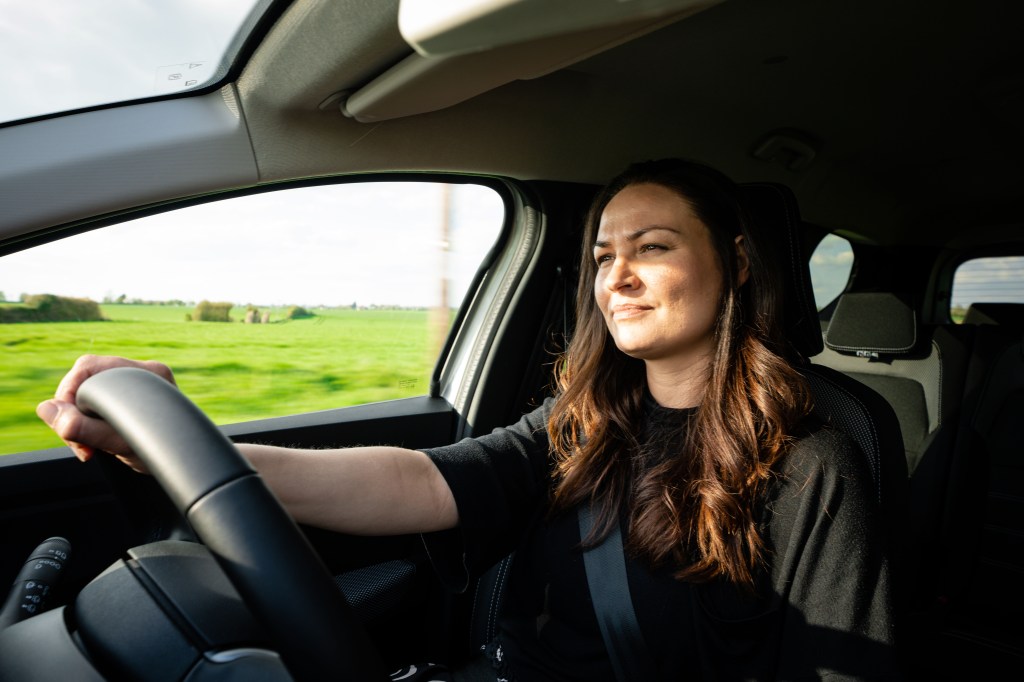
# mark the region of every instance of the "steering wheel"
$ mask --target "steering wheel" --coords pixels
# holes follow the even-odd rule
[[[81,410],[104,418],[127,441],[195,531],[252,612],[270,636],[291,676],[302,682],[326,679],[387,680],[375,647],[304,535],[255,471],[211,421],[174,386],[154,374],[138,368],[114,368],[88,378],[79,389],[76,400]]]

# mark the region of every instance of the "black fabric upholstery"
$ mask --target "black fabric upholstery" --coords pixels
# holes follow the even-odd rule
[[[497,618],[503,605],[509,573],[514,554],[509,554],[477,579],[470,616],[470,652],[477,652],[497,635]]]
[[[930,489],[940,494],[930,510],[919,509],[921,494],[915,495],[913,514],[932,523],[924,527],[919,542],[925,549],[918,567],[916,605],[913,623],[915,657],[923,669],[921,679],[997,679],[1005,669],[1019,669],[1024,661],[1024,625],[1020,619],[1024,598],[1020,585],[1024,578],[1024,452],[1020,447],[1021,420],[1024,415],[1024,347],[1019,332],[987,324],[976,328],[963,392],[958,401],[963,407],[955,444],[944,469],[914,474],[914,493]]]
[[[876,391],[840,372],[821,365],[806,365],[801,371],[810,384],[815,403],[813,412],[824,421],[845,432],[857,443],[864,454],[876,484],[878,499],[887,528],[889,549],[898,568],[906,564],[905,540],[908,529],[908,480],[906,460],[903,454],[900,424],[890,404]]]
[[[821,329],[811,283],[808,257],[805,253],[801,231],[801,220],[795,196],[788,187],[775,183],[748,183],[740,186],[749,214],[765,238],[759,246],[781,265],[783,292],[783,317],[789,340],[798,353],[805,357],[811,357],[821,352],[823,348]]]
[[[896,355],[908,353],[916,347],[918,327],[914,308],[900,296],[885,292],[865,292],[861,293],[846,293],[840,297],[828,327],[824,341],[826,346],[837,351],[864,355],[873,354]]]
[[[929,431],[929,424],[927,403],[922,384],[914,380],[871,373],[852,372],[848,374],[886,398],[893,408],[899,421],[908,467],[916,464],[920,454],[920,447]]]
[[[399,605],[411,589],[416,575],[416,565],[410,561],[399,559],[376,564],[334,576],[334,582],[341,590],[358,619],[365,624],[372,624],[384,622],[394,614]]]
[[[1024,627],[1019,616],[1024,610],[1024,590],[1018,589],[1024,580],[1024,449],[1021,445],[1021,420],[1024,415],[1024,343],[1019,342],[1007,344],[993,359],[972,420],[973,431],[984,452],[983,456],[988,465],[988,475],[980,506],[983,516],[976,534],[980,538],[979,557],[972,573],[973,580],[961,608],[968,610],[981,610],[985,615],[986,625],[1002,632],[1008,645],[1014,646],[1024,656]]]

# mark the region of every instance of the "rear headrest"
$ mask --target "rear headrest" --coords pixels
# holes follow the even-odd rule
[[[783,285],[783,321],[789,341],[797,352],[809,358],[823,351],[822,335],[810,278],[809,262],[804,252],[800,216],[795,196],[788,187],[775,183],[749,183],[740,185],[748,211],[763,238],[761,246],[781,265]]]
[[[998,325],[1012,329],[1024,329],[1024,304],[1010,303],[975,302],[969,305],[962,323],[977,325],[983,324]]]
[[[867,357],[877,357],[881,355],[899,355],[911,352],[917,343],[918,327],[915,309],[899,296],[892,293],[865,292],[842,294],[833,314],[825,336],[825,345],[838,352]]]

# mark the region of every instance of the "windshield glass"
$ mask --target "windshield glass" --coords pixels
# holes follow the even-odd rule
[[[33,3],[22,0],[0,0],[0,93],[0,123],[97,106],[183,92],[204,87],[224,77],[249,32],[273,0],[111,0],[47,0]]]

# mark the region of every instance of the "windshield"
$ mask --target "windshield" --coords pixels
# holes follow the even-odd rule
[[[0,95],[0,123],[73,110],[183,92],[204,87],[223,78],[252,27],[256,24],[273,0],[45,0],[33,3],[20,0],[0,0]]]

